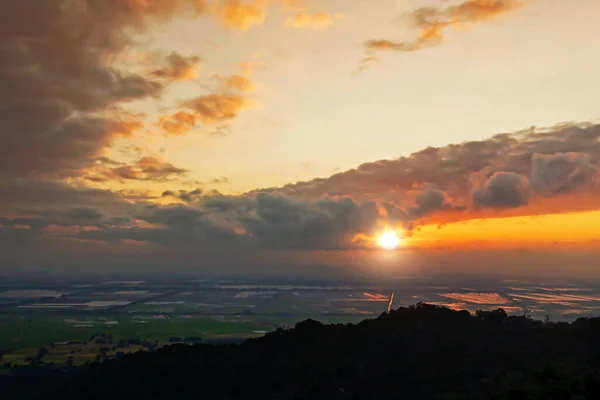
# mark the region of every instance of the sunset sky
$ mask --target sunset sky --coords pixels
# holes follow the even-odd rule
[[[425,268],[460,273],[522,270],[600,276],[600,112],[598,106],[600,59],[600,1],[591,0],[0,0],[0,269],[77,267],[83,270],[124,265],[159,269],[180,266],[202,270],[314,269],[324,265],[332,271],[384,265],[406,272]],[[389,230],[399,237],[398,249],[383,251],[378,238]]]

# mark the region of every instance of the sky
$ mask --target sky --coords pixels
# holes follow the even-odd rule
[[[329,271],[394,269],[403,272],[556,274],[600,277],[600,122],[596,96],[600,89],[600,49],[596,44],[600,4],[595,0],[51,0],[0,0],[0,182],[0,269],[70,268],[96,270],[128,267],[164,270],[178,267],[208,271]],[[381,248],[380,237],[393,231],[400,245],[390,252]]]

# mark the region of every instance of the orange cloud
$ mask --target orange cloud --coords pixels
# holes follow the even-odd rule
[[[220,82],[221,90],[227,92],[235,91],[240,92],[253,92],[256,88],[256,84],[253,82],[246,76],[238,74],[226,75],[215,74],[214,78]]]
[[[165,134],[173,136],[177,136],[186,134],[192,129],[196,126],[196,116],[192,113],[183,111],[179,111],[169,116],[160,116],[158,124],[162,129]]]
[[[124,182],[128,180],[161,181],[168,181],[184,175],[189,171],[177,167],[157,157],[151,156],[144,156],[130,164],[122,163],[107,159],[99,160],[99,165],[90,169],[84,179],[96,182],[103,182],[113,180]]]
[[[333,21],[330,15],[325,13],[309,13],[305,11],[299,11],[293,16],[291,16],[286,19],[284,25],[298,28],[302,28],[323,29],[333,24]]]
[[[221,0],[220,2],[213,4],[213,12],[219,21],[225,26],[235,28],[241,30],[247,30],[254,25],[260,25],[265,21],[267,12],[268,4],[267,0],[253,0],[246,2],[239,0]]]
[[[363,295],[365,297],[369,300],[372,301],[389,301],[389,296],[377,293],[378,294],[367,293],[369,292],[364,292]]]
[[[179,111],[167,116],[159,116],[157,124],[166,135],[171,136],[184,135],[196,127],[198,120],[205,125],[218,125],[231,120],[235,118],[241,110],[247,108],[252,104],[252,100],[242,95],[256,90],[257,85],[251,80],[251,75],[258,64],[246,63],[241,63],[242,73],[230,74],[213,74],[211,83],[205,86],[211,93],[185,101],[181,104],[190,111]]]
[[[230,120],[237,116],[240,111],[249,106],[251,102],[246,98],[242,96],[233,94],[210,94],[197,97],[193,99],[184,102],[184,106],[194,111],[194,115],[205,124],[212,125]]]
[[[488,20],[521,7],[525,4],[525,0],[467,0],[460,4],[441,9],[426,7],[417,9],[410,14],[413,25],[420,30],[416,39],[407,41],[395,41],[384,39],[366,41],[364,45],[369,50],[389,50],[403,52],[411,52],[442,43],[444,38],[444,30],[452,26],[462,26]]]

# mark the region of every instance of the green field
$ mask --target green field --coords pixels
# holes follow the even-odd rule
[[[88,341],[93,334],[100,332],[112,334],[114,338],[123,339],[167,340],[171,336],[200,336],[204,338],[227,337],[247,337],[260,336],[253,331],[272,331],[279,325],[293,325],[306,317],[279,317],[262,315],[186,316],[172,316],[168,319],[159,314],[160,320],[148,315],[148,318],[130,315],[120,315],[96,317],[77,317],[77,324],[73,323],[74,317],[38,314],[29,315],[0,314],[0,348],[7,349],[35,347],[55,342],[76,341]],[[354,316],[322,316],[319,320],[325,323],[356,322],[363,318]],[[116,324],[106,325],[105,321],[119,322]],[[84,327],[76,327],[85,324],[91,325]]]
[[[81,365],[86,363],[95,361],[100,353],[100,348],[105,346],[112,349],[105,353],[109,356],[115,355],[118,351],[122,351],[126,353],[133,353],[137,351],[144,350],[141,346],[131,345],[124,348],[118,348],[112,350],[113,345],[103,345],[92,343],[86,344],[64,345],[53,347],[47,347],[48,353],[42,359],[44,363],[52,363],[62,365],[67,363],[69,357],[73,357],[73,365]],[[35,357],[39,349],[38,347],[16,349],[4,355],[2,359],[2,363],[9,363],[13,366],[25,365],[30,364],[26,357]]]
[[[36,346],[53,342],[74,341],[86,341],[95,333],[100,332],[109,333],[118,338],[133,338],[153,340],[165,340],[172,336],[212,336],[224,334],[248,334],[255,330],[260,330],[262,326],[259,322],[240,319],[221,320],[207,316],[188,318],[177,317],[157,319],[140,319],[127,315],[119,315],[111,316],[106,320],[118,322],[117,324],[106,325],[103,319],[92,317],[78,317],[77,321],[82,324],[75,324],[64,321],[70,319],[63,316],[53,316],[33,315],[29,316],[9,315],[0,315],[0,347],[5,348]],[[79,326],[85,324],[91,325],[83,327]]]
[[[130,345],[125,348],[115,347],[120,339],[135,339],[146,340],[152,343],[158,342],[158,347],[169,345],[169,338],[175,336],[183,338],[190,336],[199,336],[205,338],[248,338],[262,336],[262,332],[274,330],[278,325],[291,326],[305,318],[291,317],[278,317],[259,315],[191,316],[177,316],[157,319],[150,316],[144,320],[137,316],[123,315],[77,318],[74,325],[75,319],[37,313],[27,316],[12,314],[0,315],[0,346],[4,352],[0,368],[3,363],[9,363],[13,366],[30,364],[26,357],[35,357],[42,345],[50,352],[43,357],[43,363],[66,364],[69,357],[73,357],[73,365],[79,365],[95,361],[101,352],[99,348],[106,347],[111,350],[105,352],[107,356],[113,356],[120,351],[130,353],[145,349],[137,345]],[[318,319],[325,323],[337,323],[358,322],[363,317],[325,316]],[[97,344],[91,338],[98,333],[111,334],[113,339],[107,344]],[[68,341],[87,342],[83,344],[51,345],[55,342],[69,342]],[[84,324],[92,325],[85,327],[75,327]],[[109,325],[104,324],[107,320],[113,323]]]

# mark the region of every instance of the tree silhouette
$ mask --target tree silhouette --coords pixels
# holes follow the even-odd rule
[[[38,361],[42,359],[48,352],[48,349],[45,347],[40,347],[35,357],[36,361]]]

